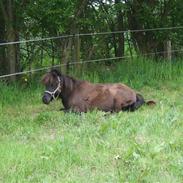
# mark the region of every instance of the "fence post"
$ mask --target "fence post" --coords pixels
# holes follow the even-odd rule
[[[128,45],[129,50],[131,58],[132,59],[133,59],[132,46],[131,48],[130,37],[131,36],[129,30],[126,34]]]
[[[170,39],[169,41],[168,39],[165,43],[165,51],[164,55],[167,60],[171,61],[172,57],[172,51],[171,47],[172,47]]]
[[[76,33],[74,37],[74,59],[77,63],[78,61],[77,65],[77,69],[81,70],[80,69],[81,64],[79,63],[80,61],[80,43],[79,30],[77,29],[75,33]]]

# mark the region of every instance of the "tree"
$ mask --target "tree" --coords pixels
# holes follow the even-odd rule
[[[5,37],[8,43],[9,42],[13,42],[19,40],[18,37],[16,30],[16,21],[15,6],[15,2],[12,0],[8,0],[6,1],[0,1],[1,10],[2,10],[3,19],[5,26]],[[15,72],[18,71],[17,67],[18,63],[18,59],[17,61],[18,55],[18,48],[16,44],[9,44],[11,45],[7,45],[7,57],[6,59],[8,67],[8,70],[10,74]],[[13,76],[12,75],[11,80],[15,80],[15,76]]]
[[[152,0],[148,1],[142,0],[134,0],[132,1],[125,1],[126,6],[127,4],[127,8],[126,10],[127,14],[128,28],[132,30],[139,30],[155,28],[170,27],[178,25],[182,20],[182,13],[180,17],[173,18],[172,14],[173,12],[180,15],[177,11],[178,6],[178,1],[166,0],[156,1]],[[164,31],[146,31],[132,32],[131,34],[131,38],[134,44],[135,49],[141,53],[144,54],[154,52],[161,52],[165,51],[164,44],[164,42],[171,39],[174,43],[176,37],[172,38],[172,35],[175,35],[175,31],[177,32],[177,30],[162,30]],[[180,7],[182,6],[182,2],[181,4],[179,0]],[[177,34],[176,34],[177,37],[179,35]],[[161,55],[163,54],[158,54]]]
[[[6,61],[5,51],[5,47],[4,46],[0,46],[0,75],[6,74],[7,70]],[[5,23],[3,18],[2,11],[0,11],[0,43],[4,43],[5,41]]]
[[[130,46],[131,50],[135,50],[137,53],[146,54],[154,52],[162,52],[166,50],[164,46],[164,41],[171,41],[172,49],[182,49],[183,31],[180,29],[157,31],[145,31],[133,32],[127,37],[126,33],[108,34],[84,36],[75,36],[81,33],[104,32],[111,32],[127,30],[140,30],[162,27],[183,26],[183,15],[181,12],[183,5],[182,0],[162,0],[158,1],[152,0],[147,1],[143,0],[65,0],[0,0],[0,42],[11,42],[28,39],[33,39],[56,36],[74,35],[69,37],[65,38],[35,42],[29,42],[25,44],[11,44],[6,46],[0,46],[0,74],[14,73],[20,70],[30,70],[37,67],[50,66],[56,64],[65,64],[65,67],[61,67],[63,72],[68,72],[68,66],[70,62],[75,61],[86,60],[113,57],[121,57],[129,54],[125,46],[127,42]],[[76,65],[77,70],[80,70],[80,64]],[[15,76],[10,79],[14,80]],[[159,54],[156,56],[164,56]]]

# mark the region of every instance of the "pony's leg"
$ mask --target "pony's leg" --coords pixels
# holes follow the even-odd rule
[[[72,110],[71,108],[72,112],[77,113],[86,113],[88,110],[87,105],[86,107],[83,103],[83,105],[76,105],[72,106]]]
[[[130,111],[135,111],[136,110],[144,104],[145,104],[145,101],[142,95],[138,94],[136,95],[137,99],[136,102],[130,106]]]
[[[72,111],[69,109],[62,108],[62,109],[59,110],[65,112],[63,113],[68,113]]]
[[[118,102],[121,100],[114,99],[114,101],[112,102],[114,102],[112,111],[110,112],[120,112],[122,108],[122,106],[121,102]]]
[[[64,108],[60,108],[60,111],[64,111],[66,109]]]
[[[69,108],[63,108],[65,107],[59,109],[61,110],[59,111],[64,111],[62,112],[67,113],[71,111]]]
[[[135,109],[137,109],[144,104],[145,104],[145,101],[142,95],[138,94],[137,95],[137,100],[134,106]]]

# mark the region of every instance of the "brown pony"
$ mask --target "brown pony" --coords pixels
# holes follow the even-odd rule
[[[94,84],[87,81],[83,81],[75,79],[71,77],[63,75],[57,70],[52,70],[44,75],[42,81],[46,88],[46,90],[42,98],[44,104],[48,104],[54,99],[61,98],[65,111],[70,110],[74,112],[86,112],[90,110],[97,109],[107,112],[131,111],[138,109],[142,105],[146,103],[149,104],[156,104],[152,101],[145,102],[143,97],[132,89],[127,86],[123,84],[118,83],[114,84]]]

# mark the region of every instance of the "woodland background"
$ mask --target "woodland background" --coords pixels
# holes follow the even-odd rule
[[[100,35],[91,35],[79,36],[79,34],[121,31],[128,30],[140,30],[156,28],[180,27],[183,23],[183,12],[182,14],[183,5],[182,0],[91,0],[10,0],[0,0],[0,43],[4,43],[17,41],[28,40],[67,35],[74,35],[72,36],[63,38],[32,42],[27,42],[19,44],[0,45],[0,75],[18,72],[46,66],[52,66],[58,64],[66,64],[61,68],[64,73],[69,72],[69,68],[68,63],[96,59],[116,57],[131,56],[135,54],[144,55],[160,60],[167,58],[167,42],[172,50],[180,50],[171,54],[172,58],[183,56],[181,52],[183,41],[183,29],[179,28],[175,29],[170,29],[146,31],[128,32],[115,33]],[[81,68],[81,64],[76,64],[75,68],[79,71]],[[14,80],[15,76],[10,78]],[[114,64],[111,60],[110,64]]]

